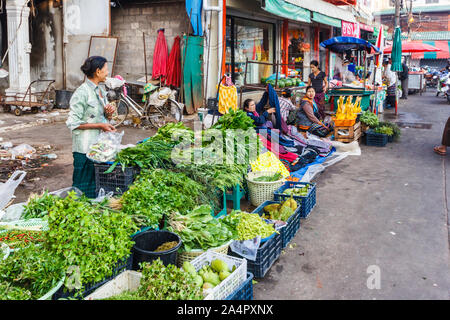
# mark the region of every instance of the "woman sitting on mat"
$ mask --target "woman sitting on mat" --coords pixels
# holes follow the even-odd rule
[[[295,119],[291,118],[290,122],[294,122],[300,131],[307,132],[316,135],[320,137],[325,137],[331,132],[332,128],[331,124],[325,124],[322,120],[320,116],[318,107],[314,99],[315,95],[315,90],[312,86],[308,86],[306,90],[306,94],[300,103],[300,107],[295,114]]]
[[[266,90],[263,95],[263,96],[257,105],[254,99],[248,99],[244,101],[244,109],[249,117],[252,118],[256,127],[260,127],[265,126],[268,121],[270,121],[270,115],[275,113],[277,109],[273,108],[266,110],[264,109],[268,102],[269,95],[268,94],[268,90],[266,87]]]

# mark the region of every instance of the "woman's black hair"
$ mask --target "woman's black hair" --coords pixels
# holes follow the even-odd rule
[[[291,89],[288,88],[286,89],[282,92],[282,96],[286,98],[290,98],[292,97],[292,93]]]
[[[305,92],[308,92],[309,89],[314,89],[315,92],[315,88],[313,86],[309,86],[307,87]]]
[[[87,58],[84,63],[81,67],[81,71],[89,78],[92,78],[97,70],[98,69],[103,69],[103,68],[107,62],[106,58],[99,56],[94,56]]]
[[[320,70],[319,63],[317,60],[312,60],[310,63],[310,65],[314,65],[315,66]]]
[[[250,102],[255,101],[252,99],[248,99],[244,101],[244,110],[247,110],[249,106]]]

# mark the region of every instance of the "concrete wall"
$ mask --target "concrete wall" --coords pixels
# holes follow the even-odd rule
[[[145,31],[147,71],[150,76],[152,72],[153,60],[153,56],[159,28],[164,28],[169,54],[173,45],[174,39],[177,35],[182,38],[182,34],[188,31],[189,26],[184,1],[170,2],[164,5],[160,4],[154,5],[150,3],[143,5],[134,4],[116,8],[112,8],[111,15],[111,30],[112,36],[119,37],[119,45],[116,60],[115,75],[119,74],[126,79],[133,81],[145,76],[144,48],[143,39],[143,33]]]

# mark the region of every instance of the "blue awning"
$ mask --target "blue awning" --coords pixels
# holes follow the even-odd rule
[[[333,52],[341,53],[345,52],[349,50],[358,50],[362,51],[364,50],[368,52],[374,51],[377,53],[381,53],[380,49],[367,41],[359,38],[351,37],[337,37],[326,40],[319,45]]]

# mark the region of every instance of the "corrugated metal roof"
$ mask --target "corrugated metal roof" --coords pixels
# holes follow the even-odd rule
[[[426,6],[416,6],[412,8],[413,13],[430,12],[437,12],[450,11],[450,5],[437,5],[435,6],[430,5]],[[389,8],[391,9],[385,9],[381,11],[377,12],[374,12],[373,15],[391,15],[395,14],[395,9],[393,8]],[[402,10],[402,12],[407,12],[404,10]]]
[[[411,33],[411,40],[450,40],[450,31],[437,31],[433,32],[415,32]],[[407,34],[403,32],[402,36],[402,40],[406,40],[407,38]],[[392,40],[392,34],[388,34],[386,38],[388,40]]]

